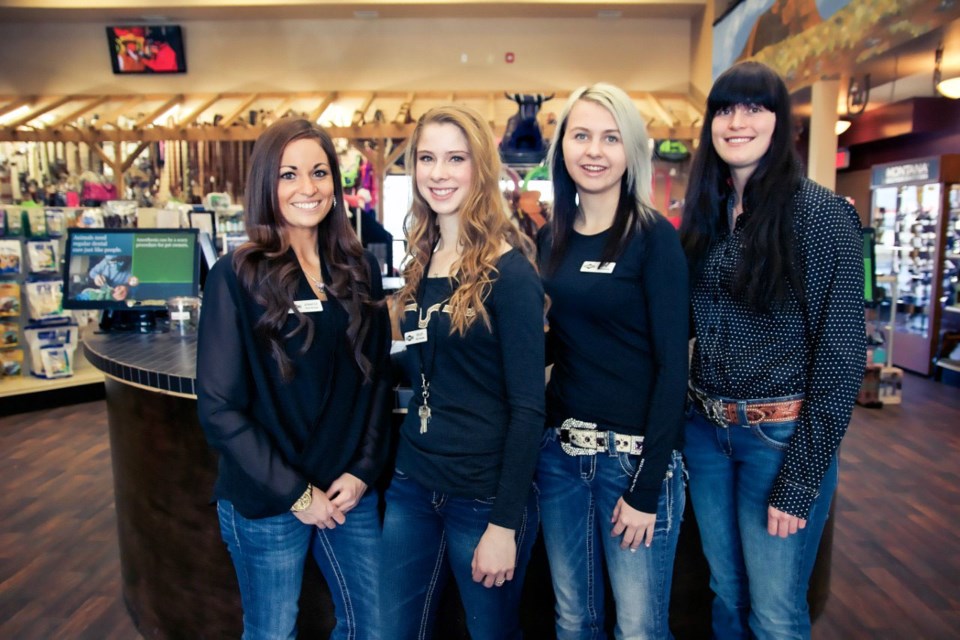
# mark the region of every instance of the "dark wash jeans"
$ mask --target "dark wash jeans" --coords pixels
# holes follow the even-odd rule
[[[451,572],[456,582],[467,618],[466,623],[472,640],[519,640],[522,636],[519,626],[519,604],[526,570],[539,525],[539,512],[536,489],[532,486],[521,525],[516,529],[517,560],[513,579],[502,586],[487,588],[473,581],[471,565],[474,551],[488,525],[493,499],[470,499],[429,490],[397,468],[387,493],[382,548],[381,600],[383,608],[384,640],[424,640],[433,637],[440,595]]]
[[[238,578],[243,609],[244,640],[296,639],[296,625],[304,565],[309,551],[319,566],[333,598],[337,623],[329,640],[380,640],[380,609],[378,596],[380,527],[377,492],[370,490],[355,508],[346,513],[346,523],[333,529],[322,529],[304,524],[291,513],[260,519],[246,519],[237,512],[229,501],[218,501],[218,510],[222,536],[228,547]]]
[[[691,409],[686,425],[684,450],[690,474],[690,493],[711,575],[710,585],[715,595],[712,612],[713,634],[722,640],[754,637],[760,639],[809,639],[811,626],[807,599],[808,585],[838,479],[838,464],[836,456],[827,472],[804,528],[784,539],[767,533],[768,498],[796,426],[795,422],[741,426],[719,427]]]

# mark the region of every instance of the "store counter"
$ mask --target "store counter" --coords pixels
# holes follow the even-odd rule
[[[137,629],[146,639],[185,637],[240,637],[242,624],[239,593],[233,567],[220,535],[215,506],[209,502],[216,475],[216,456],[208,447],[197,417],[195,389],[196,338],[162,334],[86,334],[83,343],[88,361],[105,374],[121,564],[123,597]],[[671,612],[671,626],[678,639],[708,636],[710,594],[707,568],[700,549],[698,531],[688,502],[677,554]],[[522,623],[527,637],[546,640],[552,637],[553,599],[542,541],[538,541],[527,575],[522,604]],[[313,562],[307,562],[298,624],[301,638],[326,638],[334,624],[333,607],[328,590]],[[822,610],[828,594],[832,517],[827,525],[813,577],[810,599],[814,617]],[[456,588],[450,587],[441,602],[437,637],[453,640],[467,638]]]

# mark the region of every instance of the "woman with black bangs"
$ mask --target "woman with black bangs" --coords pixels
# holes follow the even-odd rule
[[[720,638],[807,638],[811,635],[806,590],[838,477],[837,450],[848,424],[865,365],[865,344],[860,226],[856,210],[841,197],[803,177],[794,146],[789,94],[782,78],[762,64],[745,61],[719,76],[708,98],[707,115],[691,173],[681,229],[682,242],[690,265],[695,344],[692,362],[685,453],[690,473],[690,492],[711,574],[714,636]]]

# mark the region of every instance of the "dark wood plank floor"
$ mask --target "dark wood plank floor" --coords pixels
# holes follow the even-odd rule
[[[875,410],[858,407],[842,453],[841,481],[833,553],[831,596],[823,616],[814,627],[814,640],[850,639],[957,638],[960,633],[960,389],[909,376],[905,380],[904,403]],[[0,639],[140,639],[122,603],[105,404],[101,401],[0,417]]]

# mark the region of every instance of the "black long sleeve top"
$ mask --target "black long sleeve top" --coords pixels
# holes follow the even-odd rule
[[[622,496],[629,506],[647,513],[654,513],[672,450],[682,448],[683,418],[687,382],[689,305],[686,262],[674,227],[658,214],[649,229],[638,231],[615,262],[612,274],[582,271],[583,262],[600,260],[610,231],[588,236],[572,232],[564,255],[555,272],[544,277],[544,286],[551,302],[548,314],[548,351],[554,365],[547,390],[547,426],[556,427],[567,417],[597,423],[600,429],[645,437],[635,476]],[[549,263],[550,233],[539,236],[541,270]]]
[[[215,498],[228,500],[247,518],[267,517],[285,512],[305,490],[308,481],[322,490],[346,471],[371,485],[379,475],[387,457],[391,382],[389,358],[390,332],[387,308],[376,310],[363,350],[373,365],[372,380],[365,382],[346,336],[348,313],[332,295],[322,302],[322,310],[308,313],[315,326],[312,344],[302,355],[303,331],[284,343],[294,365],[294,376],[284,382],[265,338],[254,327],[264,311],[243,288],[234,272],[231,253],[220,259],[209,272],[205,286],[198,341],[197,381],[199,418],[208,441],[220,456]],[[365,256],[372,275],[372,298],[384,298],[376,259],[369,252]],[[317,301],[307,279],[301,276],[296,300]],[[286,331],[297,325],[291,312]]]
[[[450,314],[444,303],[438,311],[428,312],[432,305],[445,302],[454,291],[449,278],[426,278],[422,283],[423,292],[419,306],[411,303],[404,311],[400,326],[405,333],[418,327],[418,318],[429,318],[427,342],[407,346],[402,366],[412,383],[413,396],[400,431],[396,466],[427,488],[469,498],[495,498],[489,523],[512,529],[518,528],[532,484],[544,418],[544,390],[543,291],[535,269],[519,250],[513,249],[499,258],[495,278],[485,304],[492,325],[489,331],[478,318],[463,335],[450,333]],[[428,381],[431,416],[426,433],[421,433],[418,411],[422,403],[421,366]]]
[[[804,287],[804,304],[793,294],[769,313],[756,313],[731,291],[733,276],[742,256],[742,230],[752,214],[748,211],[739,216],[732,233],[727,233],[712,247],[692,291],[695,341],[691,376],[694,384],[709,393],[732,399],[749,400],[804,394],[804,403],[783,464],[771,490],[768,504],[791,515],[806,519],[828,467],[848,425],[865,367],[865,343],[862,248],[857,210],[839,196],[809,180],[803,180],[794,198],[795,235]]]

